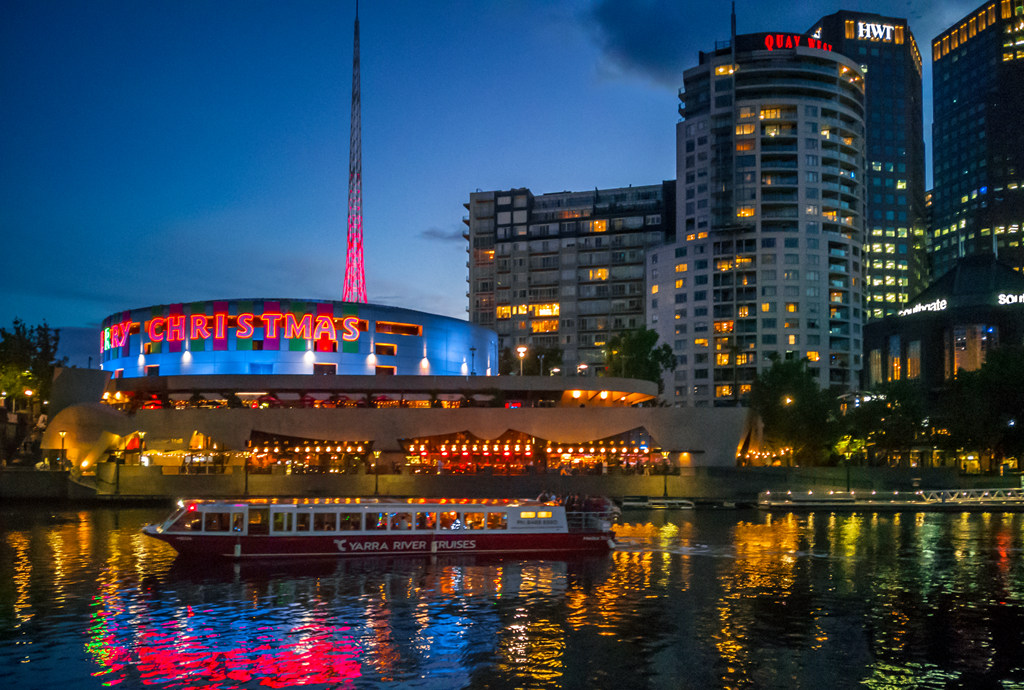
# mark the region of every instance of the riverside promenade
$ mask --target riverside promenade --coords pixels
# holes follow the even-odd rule
[[[754,503],[760,490],[890,490],[1019,487],[1019,476],[960,475],[955,468],[914,469],[894,468],[791,467],[683,468],[667,475],[576,475],[538,474],[503,476],[492,475],[376,474],[249,474],[241,471],[210,475],[166,475],[159,467],[119,466],[104,462],[93,477],[73,478],[67,472],[12,468],[0,470],[0,500],[170,500],[186,497],[352,497],[359,496],[404,497],[474,497],[489,498],[535,496],[545,491],[561,494],[576,493],[614,497],[639,496],[686,498],[701,504]]]

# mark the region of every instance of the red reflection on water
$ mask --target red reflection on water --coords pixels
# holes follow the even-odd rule
[[[349,628],[328,626],[313,622],[286,630],[263,626],[253,639],[238,639],[239,631],[222,631],[194,618],[189,608],[189,628],[176,630],[180,623],[171,621],[166,632],[132,626],[127,639],[120,635],[114,616],[99,614],[104,619],[101,631],[95,629],[91,651],[104,670],[92,675],[99,676],[114,674],[121,677],[105,679],[107,685],[116,685],[125,681],[133,668],[145,685],[186,685],[190,688],[220,688],[229,683],[244,683],[255,681],[266,687],[279,688],[318,684],[348,684],[361,676],[361,649],[348,634]]]

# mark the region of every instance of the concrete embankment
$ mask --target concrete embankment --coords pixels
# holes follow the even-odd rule
[[[0,499],[81,500],[156,500],[189,497],[296,496],[508,497],[535,496],[543,491],[613,496],[666,496],[691,499],[700,503],[753,502],[761,490],[888,490],[931,489],[1018,486],[1018,477],[960,476],[954,468],[920,469],[880,468],[838,468],[683,468],[678,475],[578,475],[537,474],[514,476],[475,475],[359,474],[318,474],[302,475],[230,473],[207,475],[162,474],[161,468],[104,464],[94,478],[87,478],[88,487],[70,480],[67,473],[7,468],[0,472]]]

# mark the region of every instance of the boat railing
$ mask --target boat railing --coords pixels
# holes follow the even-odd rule
[[[613,520],[613,514],[611,510],[600,510],[598,511],[566,511],[566,520],[569,531],[608,531]]]
[[[1019,502],[1024,501],[1024,489],[1018,488],[999,488],[995,489],[975,489],[931,490],[918,492],[923,496],[925,501],[939,503],[984,503]]]

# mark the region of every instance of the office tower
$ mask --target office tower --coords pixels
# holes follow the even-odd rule
[[[549,348],[562,349],[562,372],[574,373],[581,363],[592,369],[603,363],[602,347],[615,332],[646,327],[644,264],[645,251],[668,240],[674,231],[674,181],[656,185],[535,195],[527,188],[472,193],[466,205],[469,247],[469,316],[472,323],[494,329],[498,333],[500,350],[526,345],[532,353]]]
[[[931,248],[934,276],[950,270],[959,257],[990,253],[1021,271],[1024,266],[1021,225],[1024,217],[1024,129],[1021,125],[1020,93],[1024,92],[1024,3],[1020,0],[998,0],[984,3],[932,41],[933,79],[933,219]]]
[[[858,12],[841,11],[821,19],[811,30],[811,34],[833,45],[835,50],[858,63],[865,75],[866,134],[865,171],[865,234],[864,251],[866,316],[869,321],[898,312],[928,285],[925,159],[922,119],[921,54],[905,19]]]
[[[861,369],[863,282],[864,77],[857,62],[834,51],[829,43],[810,36],[774,33],[741,35],[711,53],[700,53],[698,66],[685,71],[677,133],[677,236],[674,243],[648,253],[648,320],[677,355],[677,367],[666,379],[666,399],[682,406],[738,405],[758,373],[770,367],[774,358],[810,360],[810,368],[822,387],[857,388]]]

